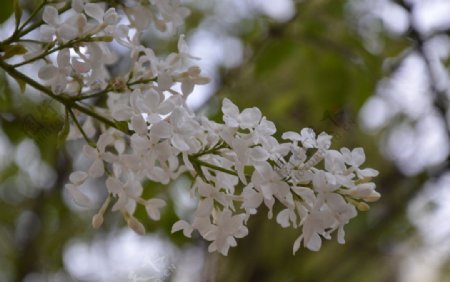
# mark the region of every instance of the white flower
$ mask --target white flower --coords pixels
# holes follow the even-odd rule
[[[87,179],[88,175],[86,172],[80,171],[76,171],[71,173],[72,174],[68,177],[71,183],[65,185],[65,189],[66,188],[76,204],[77,204],[84,207],[89,207],[93,206],[91,201],[87,195],[81,191],[81,187]]]
[[[185,7],[181,6],[179,0],[169,0],[171,1],[163,0],[150,0],[155,9],[158,13],[158,15],[154,15],[155,19],[153,20],[158,23],[157,27],[163,32],[166,28],[166,24],[171,24],[173,27],[175,29],[184,24],[184,19],[189,15],[190,11]],[[160,17],[156,18],[159,14]]]
[[[135,105],[140,109],[143,114],[144,112],[146,116],[145,118],[150,124],[156,123],[162,120],[162,117],[172,112],[176,105],[179,105],[179,101],[176,97],[172,96],[166,99],[163,94],[158,92],[153,89],[149,89],[149,90],[145,92],[140,95],[140,99],[137,99],[138,103]]]
[[[207,84],[210,80],[206,77],[200,76],[200,72],[201,72],[200,68],[196,66],[192,66],[194,67],[191,67],[186,71],[179,74],[175,74],[174,79],[175,81],[180,82],[181,82],[181,88],[183,95],[187,95],[191,94],[193,90],[195,85],[202,85]]]
[[[374,183],[370,182],[366,182],[368,183],[362,183],[358,184],[355,188],[351,189],[349,193],[350,195],[357,199],[362,199],[367,202],[372,202],[376,201],[380,198],[380,194],[376,191],[375,190],[376,187]]]
[[[85,84],[92,88],[96,88],[103,89],[107,86],[105,81],[109,79],[109,72],[106,68],[106,65],[109,65],[117,61],[118,57],[117,54],[113,53],[105,43],[101,42],[89,42],[84,44],[86,48],[86,52],[83,56],[83,63],[85,64],[85,68],[89,68],[89,72],[85,76]]]
[[[180,220],[175,223],[174,223],[172,227],[171,232],[172,233],[182,230],[183,230],[184,237],[185,236],[190,238],[193,231],[193,227],[190,224],[183,220]]]
[[[282,138],[294,141],[294,142],[301,141],[304,148],[317,148],[318,144],[317,145],[316,135],[313,129],[309,128],[305,128],[301,130],[300,134],[290,131],[282,134]],[[322,144],[325,145],[329,142],[326,142],[326,136],[324,136],[320,139],[325,139],[320,143],[324,143]],[[298,143],[293,143],[296,144]]]
[[[344,159],[346,163],[350,165],[354,171],[356,171],[357,174],[360,179],[369,178],[374,177],[378,175],[378,171],[375,170],[370,168],[365,169],[361,169],[359,168],[365,161],[365,154],[363,149],[361,148],[356,148],[351,151],[350,150],[346,148],[342,148],[341,151]]]
[[[38,77],[49,82],[50,85],[53,92],[56,94],[62,93],[66,88],[68,82],[67,77],[71,75],[72,69],[70,62],[70,53],[68,49],[64,49],[58,52],[57,59],[57,67],[51,64],[48,64],[41,67],[38,73]]]
[[[84,8],[84,0],[72,0],[71,5],[72,9],[73,9],[78,13],[82,13]]]
[[[247,129],[254,128],[258,125],[262,117],[260,110],[257,107],[245,109],[240,113],[238,107],[229,100],[230,99],[224,98],[222,105],[222,111],[224,114],[223,119],[226,125],[233,128],[239,127],[243,129]]]
[[[143,189],[139,181],[133,179],[129,179],[124,185],[118,179],[111,177],[109,177],[106,182],[107,187],[110,193],[117,196],[118,198],[116,202],[112,208],[112,211],[114,211],[126,209],[130,214],[134,213],[136,206],[136,202],[140,197],[142,193]]]
[[[296,226],[296,223],[297,217],[294,211],[295,210],[292,210],[287,208],[279,212],[276,218],[277,223],[278,223],[284,228],[286,228],[290,226],[291,224],[291,222],[295,224],[293,225]]]
[[[200,129],[200,124],[195,120],[193,118],[190,113],[188,113],[187,109],[180,107],[176,107],[173,111],[167,121],[162,121],[158,123],[153,125],[150,129],[150,133],[159,138],[165,139],[169,139],[172,145],[177,149],[182,152],[192,150],[196,151],[199,149],[200,145],[195,139],[194,137]]]
[[[142,181],[151,181],[165,185],[187,171],[195,180],[191,187],[191,195],[199,201],[190,222],[179,220],[172,227],[172,232],[182,231],[189,238],[195,229],[206,240],[210,242],[208,250],[228,254],[229,248],[237,245],[236,239],[248,235],[246,223],[263,203],[269,211],[268,217],[273,218],[273,207],[277,204],[276,222],[283,227],[299,228],[300,234],[293,246],[294,253],[303,245],[310,250],[319,251],[323,239],[329,239],[336,230],[338,243],[344,243],[344,226],[360,211],[369,209],[367,202],[377,201],[380,196],[370,179],[379,173],[371,168],[360,169],[366,157],[362,148],[330,150],[331,136],[325,133],[316,134],[311,128],[304,128],[299,133],[290,131],[282,134],[282,138],[289,140],[281,143],[273,136],[277,129],[256,107],[241,110],[227,98],[222,102],[223,123],[213,122],[204,117],[198,117],[186,104],[186,99],[196,85],[208,83],[209,79],[201,75],[202,70],[191,62],[196,58],[191,55],[184,35],[179,35],[177,51],[164,56],[141,44],[145,28],[152,24],[158,29],[172,31],[183,24],[189,10],[180,6],[179,0],[153,0],[143,1],[131,0],[123,5],[115,5],[112,0],[106,11],[106,4],[82,0],[71,0],[71,9],[62,16],[52,5],[45,5],[42,15],[45,24],[40,27],[42,40],[49,43],[50,52],[57,54],[56,63],[48,56],[42,58],[48,63],[39,69],[38,77],[46,82],[55,94],[62,93],[86,100],[72,100],[80,107],[92,107],[92,111],[108,119],[122,129],[122,121],[126,130],[134,131],[130,136],[111,127],[107,129],[103,124],[94,126],[90,117],[85,120],[83,128],[90,140],[98,137],[95,145],[85,145],[82,152],[91,162],[86,171],[76,171],[71,174],[66,188],[76,204],[90,207],[91,201],[82,189],[88,178],[98,178],[108,173],[104,180],[108,197],[91,222],[96,229],[103,223],[103,215],[113,200],[111,210],[120,212],[130,228],[139,234],[145,234],[145,226],[132,215],[138,205],[144,207],[150,219],[159,220],[166,202],[160,199],[144,199]],[[115,63],[122,56],[129,56],[130,67],[112,79],[107,66]],[[107,42],[110,38],[127,50],[118,54]],[[46,50],[44,46],[27,54],[27,59],[39,56]],[[106,103],[90,103],[101,95],[106,97]],[[122,21],[118,14],[127,14]],[[66,42],[71,48],[63,48]]]
[[[257,209],[261,204],[263,201],[263,197],[262,193],[259,192],[254,189],[251,185],[247,185],[244,189],[241,195],[243,198],[242,209],[243,207],[246,211],[248,217],[251,214],[256,214],[257,210]]]
[[[344,229],[344,225],[348,223],[350,219],[356,216],[357,214],[356,208],[354,206],[347,203],[342,196],[336,193],[330,193],[325,196],[325,201],[327,205],[334,217],[336,221],[331,227],[336,228],[337,224],[338,232],[338,241],[341,245],[345,243],[344,235],[345,235]]]
[[[108,162],[112,162],[116,159],[114,155],[110,152],[106,152],[106,146],[111,144],[115,141],[111,134],[108,132],[101,134],[97,143],[97,148],[94,148],[86,144],[83,148],[83,154],[89,159],[93,161],[88,171],[90,177],[95,178],[103,176],[105,171],[104,166],[104,161]]]
[[[84,9],[85,13],[96,20],[100,24],[104,23],[107,25],[115,25],[119,22],[120,18],[116,12],[115,8],[110,8],[105,12],[103,6],[102,8],[103,5],[95,3],[87,3],[84,7]]]
[[[209,184],[204,182],[201,178],[197,178],[196,182],[195,183],[192,188],[193,189],[197,189],[198,192],[201,197],[205,197],[208,201],[210,204],[212,209],[213,201],[217,201],[219,203],[223,206],[228,206],[229,204],[225,193],[221,192],[220,189],[222,187],[217,188]],[[208,215],[210,211],[207,211],[209,212],[205,215]],[[203,200],[204,202],[207,200]]]
[[[145,206],[147,213],[150,218],[154,220],[159,220],[160,218],[160,209],[166,206],[166,202],[160,199],[151,199],[146,201]]]
[[[62,23],[58,14],[58,10],[55,7],[47,5],[44,9],[42,17],[43,21],[48,25],[41,25],[40,29],[43,41],[53,41],[53,37],[56,36],[59,40],[63,41],[67,41],[71,40],[75,38],[79,35],[77,30],[75,26],[71,25],[69,20]]]
[[[312,251],[317,251],[321,248],[322,240],[320,234],[325,234],[325,228],[328,226],[327,221],[332,220],[330,212],[324,211],[320,211],[319,209],[321,205],[317,204],[310,212],[308,216],[304,219],[303,226],[303,240],[305,247]]]
[[[213,242],[208,246],[208,251],[211,252],[218,251],[224,255],[227,255],[230,246],[233,247],[237,245],[235,238],[240,238],[244,237],[248,234],[248,230],[243,224],[245,216],[242,214],[235,215],[233,216],[231,210],[224,210],[220,212],[217,218],[217,225],[212,225],[205,239]]]

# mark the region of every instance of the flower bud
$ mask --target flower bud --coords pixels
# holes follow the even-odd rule
[[[92,225],[94,229],[97,229],[102,225],[103,221],[103,215],[99,213],[97,214],[95,214],[92,219]]]
[[[364,212],[369,210],[370,208],[368,204],[364,202],[359,202],[356,207],[357,207],[358,210]]]
[[[378,200],[381,196],[377,191],[372,191],[369,195],[363,198],[364,201],[369,202],[374,202]]]
[[[128,226],[134,231],[138,234],[140,235],[144,235],[145,233],[145,227],[135,218],[131,216],[129,218],[128,216],[127,222]]]

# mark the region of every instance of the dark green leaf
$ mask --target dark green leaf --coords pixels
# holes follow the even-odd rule
[[[16,24],[16,31],[19,26],[22,15],[22,8],[20,6],[19,0],[14,0],[14,12]]]
[[[5,1],[2,1],[0,11],[0,23],[2,23],[8,19],[11,15],[13,12],[13,2],[9,0]]]
[[[62,128],[58,134],[57,137],[57,146],[58,148],[62,147],[66,140],[69,133],[70,127],[69,118],[69,114],[66,108],[65,115],[65,120]]]

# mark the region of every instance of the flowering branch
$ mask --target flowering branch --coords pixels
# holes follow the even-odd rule
[[[0,61],[0,67],[4,70],[10,75],[16,79],[21,80],[27,84],[40,91],[48,96],[64,105],[66,107],[70,109],[72,108],[80,111],[87,115],[92,117],[106,125],[116,128],[116,129],[126,133],[128,132],[117,126],[114,122],[91,110],[78,104],[71,100],[59,95],[55,95],[51,90],[15,69],[13,66],[8,64],[1,60]]]
[[[45,2],[37,10],[43,9],[43,21],[25,28],[30,18],[9,37],[0,46],[25,44],[28,38],[21,38],[39,26],[43,44],[32,42],[1,58],[0,65],[10,76],[29,85],[62,104],[66,110],[66,120],[70,116],[76,128],[87,143],[83,149],[83,155],[92,162],[88,169],[73,172],[66,187],[76,204],[92,207],[91,199],[81,190],[87,179],[104,178],[108,197],[92,220],[93,228],[100,227],[108,208],[121,213],[127,225],[139,234],[145,233],[145,228],[133,215],[138,204],[144,206],[150,219],[158,220],[165,203],[162,199],[143,199],[141,182],[145,179],[166,185],[186,172],[195,177],[191,192],[198,200],[198,205],[190,220],[180,220],[173,225],[172,232],[182,231],[188,238],[195,229],[205,239],[211,242],[208,249],[227,255],[229,248],[237,245],[235,238],[242,238],[248,234],[247,221],[263,204],[269,209],[268,218],[273,217],[273,205],[278,202],[283,208],[276,216],[276,220],[283,228],[290,227],[301,229],[293,247],[294,254],[302,245],[311,250],[320,250],[322,239],[330,239],[333,232],[337,230],[339,243],[344,243],[344,225],[360,211],[368,210],[368,202],[376,201],[380,196],[371,180],[379,172],[369,168],[359,168],[365,160],[363,148],[331,150],[331,136],[324,133],[318,135],[311,129],[282,133],[282,142],[273,137],[276,131],[275,124],[265,118],[257,107],[241,110],[227,98],[222,103],[223,124],[196,115],[186,105],[186,100],[196,86],[208,83],[209,79],[201,75],[201,69],[194,64],[183,35],[178,39],[178,50],[164,57],[157,57],[153,50],[142,45],[139,37],[151,22],[160,30],[181,25],[188,12],[177,0],[148,2],[145,6],[139,0],[115,7],[123,9],[127,17],[122,23],[114,6],[106,10],[102,4],[81,0],[72,0],[70,5],[58,10]],[[108,44],[111,40],[129,50],[130,70],[122,77],[110,78],[105,66],[115,62]],[[36,62],[45,60],[37,75],[47,86],[17,70],[21,66]],[[106,107],[88,106],[83,101],[100,96],[106,97]],[[24,56],[24,61],[13,65],[5,61],[13,56]],[[99,134],[92,133],[92,120],[102,123]],[[82,125],[73,111],[74,109],[89,117]],[[56,53],[56,63],[49,57]],[[69,13],[69,17],[60,17],[63,12]],[[92,145],[92,136],[99,137]]]

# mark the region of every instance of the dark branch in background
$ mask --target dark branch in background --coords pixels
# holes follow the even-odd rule
[[[436,74],[433,68],[433,63],[428,56],[426,48],[427,41],[435,36],[442,34],[447,34],[450,30],[439,30],[435,31],[430,35],[425,35],[420,32],[413,14],[414,5],[406,2],[405,0],[402,0],[397,3],[404,8],[408,12],[410,25],[407,36],[415,43],[413,47],[422,59],[425,64],[429,83],[430,91],[433,96],[433,104],[435,108],[445,124],[448,141],[450,142],[450,126],[447,117],[447,113],[449,105],[449,100],[447,94],[447,89],[440,89],[437,87],[438,81]],[[447,171],[450,171],[450,154],[448,154],[444,164],[436,171],[431,176],[434,178],[438,178]]]

